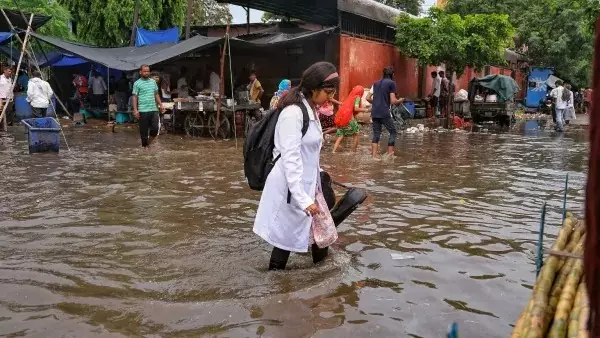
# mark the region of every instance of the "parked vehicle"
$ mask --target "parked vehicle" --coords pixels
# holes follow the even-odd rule
[[[548,83],[548,79],[554,74],[554,70],[550,68],[541,68],[531,67],[528,74],[527,93],[526,91],[525,106],[528,108],[535,110],[544,107],[540,107],[540,102],[546,99],[548,93],[551,89]]]
[[[470,109],[473,121],[476,123],[481,123],[485,121],[493,121],[498,123],[503,126],[507,126],[511,124],[516,107],[514,100],[516,94],[520,89],[515,80],[510,77],[502,75],[490,75],[480,78],[476,78],[471,81],[469,87],[469,93]]]

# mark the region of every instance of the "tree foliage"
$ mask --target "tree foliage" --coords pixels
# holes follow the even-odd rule
[[[505,49],[514,45],[513,40],[514,30],[508,19],[507,15],[489,14],[478,14],[468,15],[464,18],[456,14],[449,14],[437,8],[431,8],[427,17],[415,18],[403,14],[398,20],[396,42],[400,50],[409,57],[416,58],[421,65],[436,65],[445,64],[448,69],[456,72],[459,77],[466,67],[481,68],[490,64],[501,64],[505,62],[504,57]]]
[[[192,16],[192,25],[223,25],[232,22],[232,17],[228,5],[218,3],[214,0],[194,0]]]
[[[279,22],[283,21],[287,19],[285,16],[281,15],[277,15],[270,12],[264,12],[262,16],[261,21],[264,23],[268,23]]]
[[[71,12],[76,25],[76,33],[79,40],[95,45],[111,47],[125,45],[129,43],[133,19],[134,5],[135,0],[58,0],[69,8]],[[165,0],[161,1],[151,0],[139,0],[140,8],[138,25],[146,29],[165,29],[175,26],[183,26],[187,3],[187,0]]]
[[[420,15],[424,0],[375,0],[384,4],[398,9],[413,15]]]
[[[579,86],[588,86],[590,82],[591,70],[591,63],[593,52],[593,25],[600,9],[600,0],[449,0],[446,9],[449,13],[459,14],[464,17],[473,13],[501,13],[508,14],[511,22],[516,29],[516,37],[519,45],[525,46],[524,50],[532,65],[546,67],[554,67],[559,75]]]
[[[69,22],[71,19],[71,15],[68,9],[55,1],[41,0],[0,0],[0,7],[7,9],[16,9],[21,10],[24,12],[52,16],[52,19],[37,31],[41,34],[55,36],[62,39],[71,40],[74,38],[69,27]]]

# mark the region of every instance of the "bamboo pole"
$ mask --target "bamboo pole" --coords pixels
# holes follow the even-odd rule
[[[225,42],[223,46],[220,62],[220,74],[219,93],[219,97],[217,103],[216,123],[215,128],[215,139],[218,135],[218,132],[220,124],[220,115],[222,107],[222,97],[224,93],[224,69],[225,57],[227,49],[228,41],[230,39],[225,39]],[[225,36],[227,37],[229,34],[229,30],[230,26],[227,23]]]
[[[132,34],[130,40],[130,46],[134,46],[135,45],[137,29],[137,25],[139,17],[139,6],[140,8],[139,0],[135,0],[134,7],[133,21],[132,28]]]
[[[24,54],[25,54],[27,43],[29,39],[31,31],[31,25],[33,20],[34,14],[32,14],[31,13],[23,43],[21,52],[15,73],[18,74],[18,73],[20,69]],[[8,105],[9,106],[8,102],[2,108],[2,112],[0,115],[0,120],[4,120],[4,123],[6,123],[6,118],[5,116]],[[16,82],[17,81],[12,81],[9,93],[13,93]],[[1,11],[5,14],[4,10]],[[7,101],[9,101],[8,97]]]

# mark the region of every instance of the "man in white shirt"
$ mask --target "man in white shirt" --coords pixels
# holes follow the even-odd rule
[[[187,70],[184,66],[181,70],[180,77],[177,82],[177,90],[178,98],[188,98],[189,96],[189,90],[186,77],[187,74]]]
[[[89,84],[92,90],[92,106],[96,108],[101,108],[106,95],[107,86],[103,78],[99,72],[95,72],[94,76]]]
[[[568,102],[570,98],[570,92],[564,88],[562,80],[556,80],[556,87],[551,91],[550,95],[555,101],[556,126],[555,129],[559,132],[563,132],[564,130],[563,124],[565,111],[568,106]]]
[[[30,104],[32,109],[33,115],[36,117],[45,117],[48,108],[50,104],[50,101],[54,93],[53,92],[48,82],[44,81],[41,77],[41,73],[37,70],[32,73],[32,77],[28,83],[27,100]]]
[[[3,69],[3,73],[0,77],[0,99],[2,103],[0,107],[2,107],[6,104],[8,104],[5,115],[6,121],[9,126],[13,124],[14,104],[13,103],[13,94],[11,90],[13,81],[12,76],[12,68],[6,64]]]
[[[215,69],[211,67],[213,66],[209,66],[207,70],[210,71],[210,78],[209,82],[210,88],[212,93],[220,93],[220,78],[218,74],[213,70]]]
[[[432,82],[432,89],[429,96],[432,109],[433,109],[436,117],[440,115],[439,108],[439,100],[441,92],[441,79],[438,75],[438,71],[433,71],[431,72]]]

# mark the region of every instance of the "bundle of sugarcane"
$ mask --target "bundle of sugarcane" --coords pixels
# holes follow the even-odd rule
[[[589,311],[589,305],[583,275],[583,250],[585,235],[585,224],[569,213],[566,218],[555,242],[541,270],[533,290],[533,294],[520,316],[510,338],[539,338],[543,337],[562,338],[573,338],[588,337],[588,333],[586,328]]]

